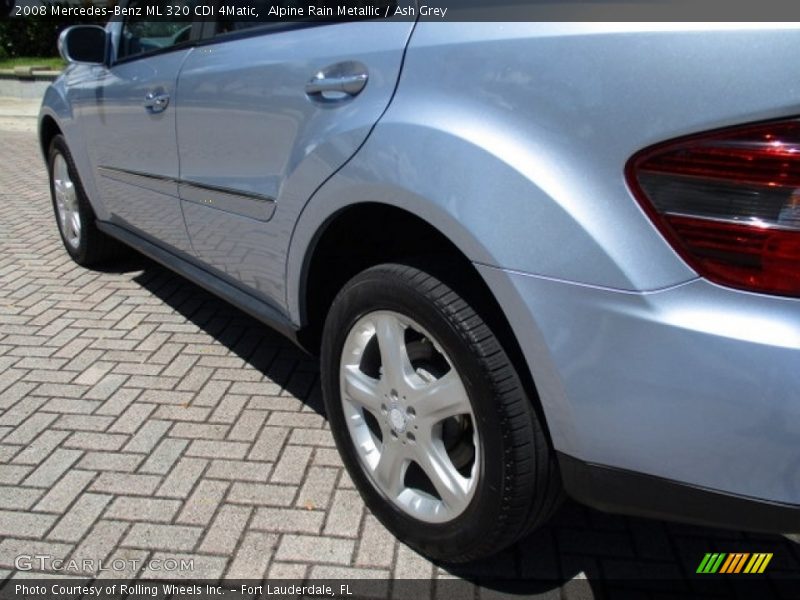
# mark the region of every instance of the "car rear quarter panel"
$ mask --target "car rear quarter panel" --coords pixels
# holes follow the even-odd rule
[[[761,24],[419,23],[411,38],[397,95],[362,150],[311,203],[295,232],[293,244],[302,254],[314,231],[341,202],[382,201],[418,211],[453,239],[473,261],[553,278],[629,291],[656,290],[688,280],[696,276],[663,240],[631,196],[623,175],[627,159],[643,147],[680,135],[746,122],[800,113],[800,32],[797,24],[773,25]],[[298,257],[291,257],[289,276],[297,278]]]
[[[361,151],[309,201],[295,229],[288,265],[288,305],[293,318],[300,323],[303,266],[319,230],[336,211],[358,202],[384,202],[418,214],[447,236],[478,266],[510,320],[533,373],[556,447],[575,456],[756,496],[798,500],[787,479],[752,478],[744,485],[742,474],[756,472],[789,447],[789,435],[776,439],[767,455],[736,468],[694,469],[697,454],[707,441],[701,421],[691,415],[733,407],[713,425],[716,431],[735,427],[734,420],[766,404],[765,385],[779,406],[771,413],[796,418],[780,372],[796,357],[797,341],[794,332],[771,351],[772,333],[759,328],[757,307],[781,310],[760,322],[797,331],[797,303],[752,295],[738,305],[740,293],[715,287],[691,287],[701,298],[707,288],[736,305],[737,325],[751,329],[753,339],[741,340],[724,314],[712,322],[713,301],[702,306],[703,318],[679,322],[648,294],[676,289],[697,277],[660,236],[631,195],[623,174],[628,158],[642,148],[680,135],[754,121],[800,114],[800,32],[797,24],[762,24],[424,23],[418,23],[410,43],[397,94]],[[750,350],[783,366],[737,373],[722,360],[697,351],[681,353],[679,339],[708,344],[711,350],[745,363]],[[642,325],[623,350],[629,365],[616,361],[613,343],[624,343],[625,337],[608,335],[619,313]],[[691,387],[706,368],[728,384],[718,389],[710,382]],[[670,468],[656,468],[676,440],[683,444]],[[675,380],[657,362],[679,355]],[[516,285],[504,273],[516,273],[542,284]],[[725,443],[754,443],[756,437],[740,431]],[[689,300],[675,292],[668,297],[681,299],[681,317],[688,315]],[[586,307],[598,295],[610,312]],[[641,376],[663,377],[654,386]],[[665,334],[664,344],[646,337]],[[598,422],[615,423],[611,429],[598,428]],[[691,413],[695,401],[706,405]]]

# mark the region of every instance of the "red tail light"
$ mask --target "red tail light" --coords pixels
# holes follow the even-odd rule
[[[720,284],[756,292],[800,297],[800,121],[786,121],[726,130],[677,140],[649,148],[633,156],[627,166],[628,182],[639,202],[677,252],[701,275]]]

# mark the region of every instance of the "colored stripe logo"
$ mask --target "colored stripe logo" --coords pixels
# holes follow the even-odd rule
[[[773,557],[773,553],[706,553],[696,571],[699,574],[737,574],[741,573],[748,574],[762,574]]]

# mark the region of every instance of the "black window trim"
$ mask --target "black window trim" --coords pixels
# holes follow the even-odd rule
[[[317,20],[310,18],[294,21],[268,21],[246,28],[221,34],[216,34],[216,27],[220,20],[216,17],[205,21],[200,38],[195,45],[206,45],[212,43],[219,43],[264,35],[269,35],[310,28],[328,26],[363,21],[386,21],[386,19],[369,17],[338,20]],[[214,0],[215,16],[219,6],[230,3],[225,0]]]
[[[371,18],[339,20],[314,20],[310,19],[298,21],[268,21],[248,28],[221,34],[216,34],[216,28],[219,21],[216,17],[212,19],[194,17],[191,22],[193,27],[190,35],[190,39],[182,43],[118,59],[115,52],[110,67],[186,48],[203,46],[265,35],[269,35],[310,28],[373,20],[378,21],[387,21],[382,18],[375,19]],[[221,5],[225,4],[227,0],[214,0],[215,10]],[[122,21],[124,28],[125,16],[111,18],[112,21]],[[132,0],[123,0],[120,6],[127,7]]]
[[[294,21],[265,21],[243,29],[220,34],[215,33],[220,20],[217,16],[206,21],[202,30],[199,44],[204,45],[210,43],[222,42],[239,39],[308,28],[334,24],[336,22],[306,20]],[[215,16],[220,6],[228,4],[227,0],[214,0]]]

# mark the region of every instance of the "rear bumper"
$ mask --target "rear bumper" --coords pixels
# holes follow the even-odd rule
[[[642,474],[588,463],[558,452],[558,458],[562,480],[566,491],[572,498],[602,511],[651,518],[670,520],[700,525],[770,533],[788,533],[800,531],[800,506],[774,502],[722,493],[700,487]]]
[[[532,370],[556,450],[584,463],[652,477],[701,490],[782,506],[780,520],[786,520],[800,501],[800,301],[739,292],[696,280],[659,292],[631,293],[571,284],[488,267],[479,267],[510,320]],[[628,504],[627,513],[647,499],[636,497],[635,485],[628,502],[620,503],[618,497],[597,500],[596,505]],[[687,520],[695,520],[692,514],[675,505],[673,513]],[[800,522],[796,518],[778,529],[800,531]],[[668,511],[656,503],[650,514],[664,517]],[[575,495],[587,501],[589,493],[574,485]]]

